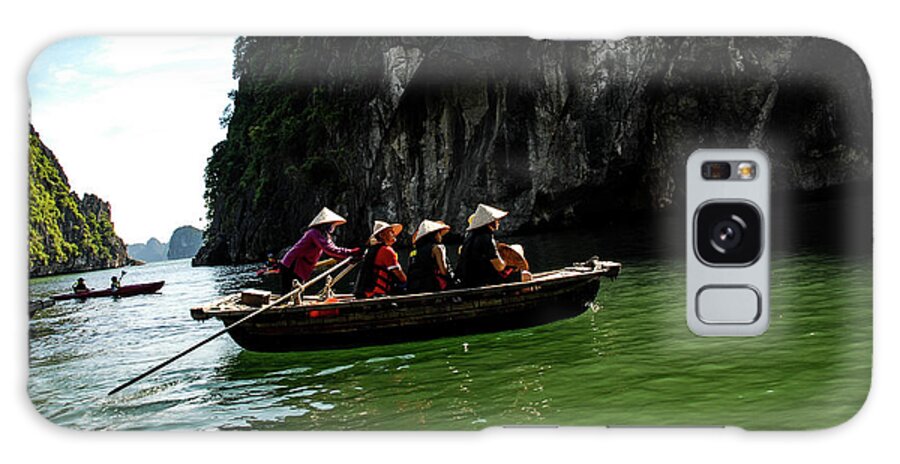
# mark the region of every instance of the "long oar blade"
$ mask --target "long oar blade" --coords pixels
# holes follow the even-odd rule
[[[305,284],[284,295],[271,304],[267,305],[237,321],[233,323],[211,336],[183,351],[175,356],[121,385],[110,391],[107,396],[112,395],[154,373],[198,348],[229,331],[231,329],[239,325],[261,313],[277,305],[322,279],[344,265],[349,262],[352,258],[347,258]]]

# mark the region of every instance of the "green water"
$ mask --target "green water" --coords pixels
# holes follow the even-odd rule
[[[262,429],[438,429],[471,430],[511,424],[554,425],[732,425],[755,429],[826,428],[850,418],[863,403],[869,388],[871,357],[872,262],[811,253],[777,258],[773,263],[770,330],[756,338],[700,338],[691,334],[684,323],[684,270],[679,262],[637,255],[624,260],[623,275],[615,282],[603,281],[595,308],[575,318],[531,329],[350,350],[307,353],[269,354],[246,352],[224,336],[115,396],[107,397],[107,391],[222,328],[216,320],[203,323],[190,320],[188,308],[239,288],[277,285],[253,276],[254,266],[191,268],[187,260],[133,267],[125,278],[134,282],[167,279],[161,294],[128,298],[64,302],[39,312],[30,323],[30,373],[28,391],[38,411],[54,423],[77,429]],[[32,298],[63,291],[73,280],[72,275],[31,280]],[[84,274],[90,285],[106,282],[113,270]],[[531,255],[532,262],[551,262],[549,258]]]

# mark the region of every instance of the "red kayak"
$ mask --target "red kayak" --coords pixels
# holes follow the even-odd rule
[[[277,268],[263,268],[256,271],[256,275],[258,276],[269,275],[279,274],[281,269]]]
[[[53,300],[83,299],[87,298],[113,296],[118,297],[124,297],[142,294],[154,293],[161,289],[166,281],[153,282],[138,284],[121,286],[118,290],[114,291],[110,289],[94,290],[76,293],[69,293],[51,296]]]

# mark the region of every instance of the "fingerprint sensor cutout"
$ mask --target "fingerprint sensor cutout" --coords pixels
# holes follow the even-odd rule
[[[706,324],[751,324],[757,321],[761,314],[761,297],[759,291],[751,286],[708,286],[702,288],[697,295],[696,308],[698,320]]]

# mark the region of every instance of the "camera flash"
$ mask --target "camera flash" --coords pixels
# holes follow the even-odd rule
[[[742,180],[751,180],[755,178],[756,174],[756,167],[755,163],[749,162],[742,162],[738,164],[737,169],[738,177]]]

